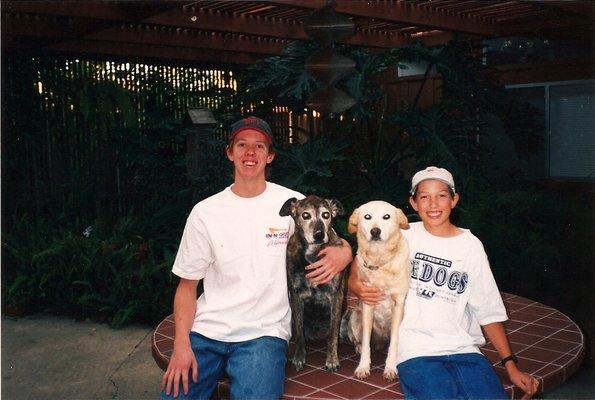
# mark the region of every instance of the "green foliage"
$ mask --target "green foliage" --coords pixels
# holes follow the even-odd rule
[[[290,44],[284,50],[284,56],[267,57],[267,62],[255,64],[249,71],[248,75],[244,79],[244,84],[247,88],[244,96],[246,99],[255,100],[263,96],[270,98],[273,93],[275,93],[274,97],[285,99],[291,102],[303,102],[316,88],[316,83],[313,78],[309,75],[305,69],[306,59],[316,50],[317,46],[312,42]]]
[[[292,144],[287,150],[279,149],[277,153],[271,180],[276,181],[280,184],[306,194],[312,194],[316,193],[322,196],[329,195],[328,183],[334,176],[332,166],[345,159],[341,153],[350,145],[345,141],[334,141],[326,136],[321,136],[302,144]]]
[[[26,215],[17,222],[11,234],[4,234],[2,241],[3,262],[18,268],[5,268],[9,275],[4,277],[3,295],[5,304],[22,312],[48,310],[75,316],[109,321],[113,327],[119,327],[132,321],[154,323],[170,311],[174,285],[173,277],[170,273],[184,221],[179,215],[179,211],[171,206],[142,218],[129,216],[121,219],[111,233],[104,234],[79,220],[61,218],[32,222]]]
[[[493,82],[493,71],[482,65],[476,47],[466,42],[454,41],[444,46],[429,49],[418,43],[372,55],[360,49],[348,46],[338,47],[342,54],[357,61],[355,70],[336,84],[356,99],[356,105],[343,114],[348,123],[339,123],[337,116],[325,117],[321,129],[330,142],[319,147],[320,139],[311,139],[311,144],[291,149],[290,163],[282,164],[277,176],[286,178],[281,182],[299,190],[328,194],[342,201],[348,212],[364,202],[374,199],[382,199],[402,207],[415,219],[415,215],[406,203],[410,179],[404,172],[431,165],[439,165],[450,169],[455,175],[458,189],[463,195],[463,201],[458,208],[459,225],[471,228],[484,241],[495,272],[504,289],[536,298],[539,282],[534,277],[547,274],[553,286],[559,288],[563,269],[562,249],[556,238],[563,224],[548,217],[556,213],[555,201],[542,190],[531,186],[516,190],[499,186],[487,178],[486,149],[480,139],[487,128],[487,120],[494,115],[501,121],[519,156],[526,156],[539,148],[541,127],[536,122],[537,111],[527,104],[521,103]],[[306,58],[314,49],[310,47],[292,48],[297,57],[291,60],[271,59],[253,69],[258,77],[249,73],[259,84],[252,94],[270,95],[291,93],[300,107],[316,87],[316,83],[304,85],[304,66]],[[390,67],[402,66],[408,62],[426,62],[428,66],[420,90],[412,103],[400,108],[388,107],[379,76]],[[420,107],[420,96],[432,67],[442,76],[441,99],[431,106]],[[316,159],[332,149],[334,142],[350,144],[343,150],[343,160],[329,164]],[[284,62],[281,77],[276,69]],[[287,71],[290,66],[298,69],[293,72]],[[267,85],[267,79],[275,82]],[[301,149],[309,152],[307,157]]]
[[[25,311],[48,309],[77,316],[103,319],[118,327],[133,321],[154,323],[170,311],[175,283],[170,272],[186,216],[194,203],[230,185],[232,169],[224,154],[224,143],[213,130],[198,137],[202,156],[199,174],[187,176],[185,146],[191,130],[185,129],[181,119],[180,89],[154,71],[145,76],[136,95],[109,81],[57,79],[55,75],[36,77],[36,65],[22,64],[26,83],[39,78],[51,91],[52,99],[43,99],[29,86],[16,87],[14,107],[3,104],[3,115],[15,115],[20,105],[31,111],[31,118],[13,118],[16,140],[4,141],[3,164],[12,193],[19,194],[11,202],[10,213],[3,212],[2,256],[3,260],[3,304]],[[313,193],[341,200],[347,213],[368,200],[381,199],[406,208],[410,169],[435,164],[451,169],[464,199],[460,207],[461,225],[470,227],[485,243],[497,276],[503,280],[505,289],[522,293],[532,287],[516,285],[516,271],[538,275],[546,270],[559,277],[562,265],[561,250],[555,243],[558,224],[547,225],[547,217],[555,212],[554,201],[535,188],[503,190],[485,179],[485,151],[477,137],[484,130],[489,114],[501,118],[519,153],[528,154],[540,144],[536,139],[537,125],[525,122],[535,115],[531,108],[512,101],[505,91],[491,83],[490,74],[473,55],[474,49],[466,43],[454,42],[440,48],[425,48],[420,43],[375,54],[350,46],[337,46],[337,50],[356,61],[356,69],[336,84],[356,99],[356,105],[342,116],[325,116],[319,133],[306,142],[278,149],[270,179],[306,194]],[[215,85],[202,89],[204,94],[229,95],[214,112],[224,127],[248,109],[265,117],[273,104],[283,104],[298,112],[319,85],[305,70],[306,59],[318,48],[310,43],[291,45],[284,56],[269,58],[238,77],[238,93],[228,93]],[[424,109],[419,104],[421,89],[412,104],[398,108],[388,104],[380,76],[390,68],[424,60],[443,76],[442,101]],[[36,161],[24,168],[18,140],[27,141],[41,155],[48,135],[42,120],[64,128],[64,139],[48,177],[32,183],[33,190],[23,190],[18,183],[28,181],[26,171],[39,167]],[[89,152],[88,165],[67,163],[69,152]],[[100,204],[107,193],[118,194],[117,208]],[[346,235],[345,219],[338,220],[338,231]],[[51,107],[61,102],[67,104],[68,115],[63,115],[64,107]]]
[[[473,204],[463,203],[465,211],[461,213],[461,224],[471,229],[482,241],[489,257],[491,266],[502,290],[533,297],[545,286],[554,293],[559,293],[565,284],[564,274],[565,266],[563,250],[560,246],[560,233],[564,228],[566,218],[552,218],[555,214],[560,216],[559,197],[544,191],[535,186],[526,184],[524,188],[501,190],[491,189],[478,194]]]
[[[186,217],[194,203],[219,190],[231,180],[223,173],[228,163],[222,155],[223,147],[213,131],[201,136],[205,167],[198,177],[187,177],[185,158],[185,143],[188,134],[181,119],[187,105],[179,100],[189,96],[180,87],[190,87],[196,83],[185,84],[183,80],[194,79],[196,75],[181,76],[178,87],[152,68],[137,84],[138,92],[126,90],[119,81],[98,79],[103,64],[90,62],[80,63],[62,59],[15,57],[8,61],[11,71],[7,92],[3,91],[3,143],[2,294],[3,305],[14,311],[33,312],[46,309],[83,318],[97,318],[118,326],[132,322],[155,322],[171,310],[173,279],[170,271]],[[202,85],[202,89],[192,93],[195,103],[206,92],[218,96],[224,89]],[[118,71],[117,78],[130,81],[139,77],[130,70]],[[85,73],[64,73],[65,65],[69,68],[89,68]],[[5,93],[11,93],[15,98],[8,101]],[[43,86],[42,95],[38,90],[38,85]]]

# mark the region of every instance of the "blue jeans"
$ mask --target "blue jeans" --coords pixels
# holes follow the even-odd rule
[[[483,355],[475,353],[466,353],[447,356],[434,356],[413,358],[401,363],[397,367],[402,389],[406,399],[501,399],[508,398],[503,386],[490,363]]]
[[[266,336],[242,342],[222,342],[208,338],[195,332],[191,332],[190,337],[192,349],[197,359],[199,370],[198,382],[194,383],[190,375],[188,395],[184,395],[181,383],[178,399],[208,399],[212,396],[218,382],[226,373],[230,381],[230,393],[232,399],[277,399],[282,396],[284,389],[286,354],[288,345],[286,341],[280,338]],[[168,397],[163,390],[160,395],[162,400],[173,399],[173,390]]]

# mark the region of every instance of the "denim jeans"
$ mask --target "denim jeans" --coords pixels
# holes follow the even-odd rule
[[[226,373],[230,381],[230,393],[232,399],[277,399],[282,396],[284,389],[286,354],[288,345],[286,341],[280,338],[266,336],[242,342],[223,342],[207,338],[195,332],[190,333],[191,346],[198,362],[199,372],[198,382],[194,383],[190,375],[188,395],[184,395],[181,383],[178,399],[208,399],[212,396],[219,380]],[[173,399],[173,389],[168,397],[163,390],[160,395],[162,400]]]
[[[476,353],[468,353],[444,356],[419,357],[408,360],[398,365],[398,373],[403,391],[406,399],[501,399],[508,398],[500,381],[489,361],[483,355]]]

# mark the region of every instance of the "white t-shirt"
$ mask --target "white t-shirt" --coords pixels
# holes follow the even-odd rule
[[[289,341],[291,334],[290,320],[291,314],[288,299],[286,272],[286,248],[288,239],[293,230],[293,218],[279,216],[279,211],[286,200],[292,197],[303,198],[302,194],[267,181],[265,191],[258,196],[250,198],[239,197],[228,188],[198,203],[188,217],[172,272],[183,279],[203,280],[204,292],[197,301],[197,309],[192,330],[212,339],[229,342],[244,341],[263,336],[275,336]]]
[[[397,364],[415,357],[447,355],[473,352],[479,353],[479,347],[486,342],[479,326],[507,320],[507,315],[499,292],[491,271],[486,253],[480,240],[467,229],[462,229],[462,233],[454,237],[446,238],[434,236],[425,230],[422,221],[410,224],[410,230],[401,230],[409,244],[412,269],[411,286],[406,300],[404,317],[399,330],[399,338]]]

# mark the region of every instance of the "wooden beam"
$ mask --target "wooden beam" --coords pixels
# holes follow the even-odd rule
[[[485,36],[495,36],[501,34],[498,26],[486,21],[473,18],[448,14],[444,11],[433,11],[431,6],[425,7],[403,1],[396,1],[372,0],[364,1],[336,0],[335,7],[336,12],[348,15],[369,18],[374,18],[387,21],[420,26],[440,30],[468,33]],[[317,9],[326,5],[326,0],[271,0],[271,2],[294,7],[299,7],[307,9]]]
[[[213,31],[222,31],[249,35],[273,37],[297,40],[307,40],[311,39],[305,34],[302,23],[282,21],[260,18],[252,15],[242,16],[231,15],[223,12],[208,12],[199,8],[185,7],[179,7],[142,19],[143,23]],[[2,12],[14,12],[66,16],[79,18],[102,19],[124,22],[130,21],[126,17],[130,12],[124,12],[112,3],[100,2],[91,2],[82,7],[71,2],[33,1],[25,0],[21,1],[3,1]],[[407,44],[410,40],[409,36],[393,34],[369,33],[360,31],[343,43],[367,47],[388,48],[401,46]],[[449,39],[445,36],[444,43]]]
[[[93,0],[88,0],[83,3],[77,1],[49,0],[8,0],[2,2],[2,12],[19,12],[35,14],[57,15],[75,17],[101,19],[113,21],[120,21],[139,22],[157,13],[162,13],[174,7],[179,7],[189,1],[176,1],[172,0],[157,2],[159,1],[141,1],[117,2],[109,2]]]
[[[252,64],[263,58],[249,53],[231,52],[208,49],[204,49],[177,47],[130,43],[120,43],[96,41],[78,40],[74,40],[68,42],[60,43],[44,47],[49,51],[65,52],[71,54],[93,54],[115,56],[165,59],[188,61],[209,62],[219,64]]]
[[[311,40],[306,34],[301,23],[267,19],[252,15],[233,15],[221,12],[211,12],[196,8],[187,7],[183,9],[177,9],[148,18],[144,22],[162,25],[168,25],[205,30],[229,32],[271,37],[285,38],[295,40]],[[398,47],[407,43],[408,38],[402,35],[390,35],[358,32],[353,36],[342,43],[368,47]]]
[[[584,1],[568,1],[552,0],[544,1],[542,0],[538,1],[532,0],[534,1],[525,1],[523,2],[536,4],[537,3],[544,7],[561,9],[575,14],[585,16],[589,18],[591,22],[595,21],[595,4],[592,0]]]
[[[525,36],[532,37],[549,38],[558,36],[561,37],[567,36],[571,37],[576,36],[583,36],[582,32],[589,32],[593,33],[593,20],[589,24],[584,18],[577,16],[571,16],[567,17],[562,17],[554,19],[550,23],[545,24],[537,20],[516,22],[508,22],[507,27],[506,36]],[[593,38],[588,38],[588,33],[585,38],[593,42]]]
[[[234,35],[227,35],[217,32],[200,32],[162,27],[133,24],[125,24],[89,34],[82,34],[79,27],[91,24],[96,20],[80,19],[75,19],[76,25],[63,23],[57,20],[44,18],[33,21],[16,20],[11,18],[2,18],[2,34],[30,36],[45,38],[59,39],[63,41],[81,39],[120,43],[131,43],[167,46],[222,50],[236,52],[256,53],[270,55],[282,55],[283,48],[289,43],[287,40],[262,38]]]
[[[89,39],[107,41],[165,45],[175,47],[184,47],[223,50],[233,52],[243,52],[270,55],[280,55],[289,41],[275,38],[263,38],[241,35],[228,35],[218,32],[201,32],[186,30],[175,30],[167,28],[160,29],[153,26],[121,26],[89,35],[84,38]]]

